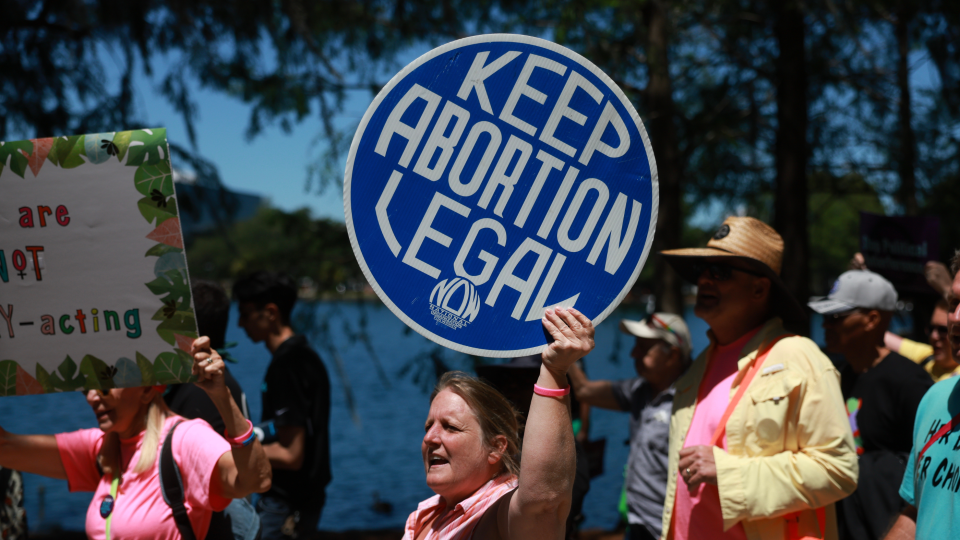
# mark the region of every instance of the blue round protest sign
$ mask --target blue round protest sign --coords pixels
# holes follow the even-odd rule
[[[385,86],[367,110],[353,139],[345,173],[344,210],[352,246],[368,281],[387,306],[409,326],[435,342],[472,355],[508,357],[539,353],[548,342],[540,321],[547,306],[573,306],[598,325],[623,299],[640,273],[652,243],[658,208],[657,174],[652,150],[639,116],[619,88],[593,64],[572,51],[542,39],[515,35],[484,35],[459,40],[430,51],[406,67]]]

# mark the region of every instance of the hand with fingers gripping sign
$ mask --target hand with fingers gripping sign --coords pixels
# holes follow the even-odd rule
[[[229,392],[226,385],[224,376],[225,366],[223,359],[210,345],[210,339],[204,336],[195,340],[192,346],[191,351],[194,361],[191,373],[197,377],[195,384],[207,392],[212,398]]]
[[[542,323],[546,331],[554,339],[542,353],[543,365],[552,372],[565,375],[569,367],[579,359],[587,355],[594,347],[594,328],[591,320],[574,308],[567,308],[557,307],[546,310]]]

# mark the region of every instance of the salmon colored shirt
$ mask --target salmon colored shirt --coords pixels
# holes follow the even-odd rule
[[[759,332],[759,326],[731,344],[714,346],[709,373],[705,374],[704,389],[705,397],[697,403],[691,424],[684,443],[684,448],[702,445],[711,445],[711,439],[729,403],[732,384],[738,373],[738,362],[743,346]],[[724,533],[718,487],[712,484],[702,483],[691,493],[682,477],[678,477],[677,484],[674,540],[694,540],[706,538],[721,540],[746,540],[742,525],[737,524]],[[726,449],[726,435],[720,446]]]
[[[111,521],[111,539],[177,540],[181,538],[170,508],[164,501],[160,489],[157,465],[136,476],[132,471],[139,459],[143,434],[129,439],[121,439],[121,452],[122,474]],[[231,501],[213,493],[210,488],[219,458],[230,449],[229,443],[202,419],[184,421],[175,431],[172,444],[173,456],[181,471],[185,494],[185,505],[197,538],[203,540],[208,532],[212,511],[222,511]],[[105,538],[105,519],[100,515],[101,502],[110,494],[111,478],[98,472],[96,461],[103,439],[103,432],[95,428],[57,434],[56,439],[59,453],[64,466],[70,491],[93,491],[94,495],[87,512],[85,526],[87,537],[96,540]],[[167,432],[182,417],[172,416],[165,420],[161,444]]]
[[[423,540],[467,540],[471,538],[473,531],[486,511],[504,495],[518,487],[518,479],[516,475],[502,474],[489,481],[470,497],[460,502],[449,513],[440,495],[436,495],[420,503],[416,511],[410,514],[406,523],[403,540],[415,540],[428,523],[430,528]]]

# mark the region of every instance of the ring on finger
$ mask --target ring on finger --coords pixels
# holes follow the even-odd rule
[[[686,468],[685,471],[686,476],[689,477],[691,476],[691,472],[690,468]]]
[[[208,365],[212,363],[213,363],[213,359],[214,358],[210,357],[201,362],[201,364]]]

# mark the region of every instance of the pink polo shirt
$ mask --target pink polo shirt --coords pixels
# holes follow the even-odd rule
[[[181,538],[170,508],[164,501],[160,490],[158,469],[155,462],[152,468],[137,476],[132,471],[139,459],[143,434],[129,439],[121,439],[122,474],[111,522],[111,538],[128,540],[143,539],[176,540]],[[192,525],[198,539],[202,540],[208,532],[212,511],[222,511],[231,500],[212,494],[211,487],[219,458],[231,448],[222,436],[213,431],[205,421],[198,419],[185,421],[177,427],[173,437],[173,456],[181,471],[185,493],[185,505]],[[87,537],[93,539],[105,539],[105,520],[100,513],[101,502],[110,494],[110,476],[101,476],[97,468],[96,459],[103,440],[103,432],[96,428],[57,434],[56,439],[61,459],[65,468],[70,491],[93,491],[94,495],[87,512],[85,527]],[[166,420],[160,440],[161,446],[167,431],[182,417],[172,416]]]
[[[475,528],[486,511],[504,495],[517,488],[519,479],[514,475],[502,474],[489,481],[470,497],[460,502],[453,510],[446,512],[446,506],[439,494],[420,503],[416,511],[410,514],[406,523],[403,540],[415,540],[425,526],[433,520],[429,530],[423,540],[465,540],[470,539]]]
[[[729,403],[732,384],[738,373],[738,364],[744,345],[758,333],[760,326],[732,343],[723,346],[715,345],[709,371],[704,376],[703,386],[706,396],[696,404],[691,424],[684,442],[684,448],[702,445],[710,445],[714,433]],[[691,491],[678,470],[678,478],[674,517],[674,540],[687,540],[713,539],[720,540],[747,540],[742,524],[738,523],[724,533],[718,486],[702,482],[695,490]],[[727,443],[725,434],[720,447],[726,448]]]

